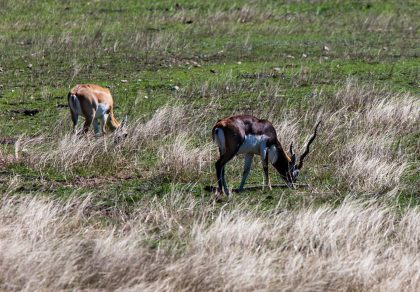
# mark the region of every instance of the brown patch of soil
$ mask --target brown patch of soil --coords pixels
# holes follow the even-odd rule
[[[11,145],[15,144],[15,143],[17,140],[18,139],[14,137],[10,137],[0,136],[0,144],[7,145]]]
[[[22,114],[28,116],[33,116],[39,113],[40,112],[42,111],[38,109],[18,109],[16,110],[11,110],[12,113],[18,114]]]
[[[91,178],[83,177],[76,177],[69,183],[73,186],[80,187],[94,187],[106,184],[115,183],[119,181],[123,181],[132,179],[134,177],[127,175],[120,175],[122,176],[102,177],[89,177]]]

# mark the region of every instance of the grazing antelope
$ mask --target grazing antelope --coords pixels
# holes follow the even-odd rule
[[[113,99],[109,89],[93,84],[79,84],[72,88],[68,95],[68,102],[75,133],[78,120],[78,116],[81,114],[85,117],[85,122],[83,128],[83,132],[86,133],[89,129],[90,125],[93,124],[95,134],[99,134],[98,118],[99,120],[100,118],[102,134],[106,134],[106,125],[113,131],[117,129],[122,129],[126,122],[127,115],[121,124],[115,119],[113,112]]]
[[[236,154],[245,154],[244,170],[238,192],[242,191],[251,167],[252,160],[254,154],[260,155],[264,173],[264,181],[263,186],[267,186],[271,189],[268,172],[268,161],[272,164],[286,182],[289,187],[293,187],[293,184],[296,180],[300,169],[302,168],[304,159],[309,152],[309,147],[316,137],[317,131],[320,121],[316,126],[313,134],[309,141],[303,154],[300,157],[299,162],[296,166],[296,156],[293,150],[293,144],[290,145],[290,157],[284,150],[277,137],[276,131],[273,126],[269,121],[259,119],[249,115],[240,115],[226,118],[219,120],[212,129],[212,135],[213,139],[218,145],[220,156],[215,165],[218,184],[217,194],[222,194],[222,185],[225,193],[229,197],[229,192],[225,178],[225,164],[231,160]]]

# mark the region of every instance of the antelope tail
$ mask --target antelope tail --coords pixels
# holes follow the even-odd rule
[[[76,95],[70,92],[68,95],[68,104],[71,110],[76,113],[80,114],[81,112],[81,108],[80,103]]]
[[[120,127],[120,124],[116,119],[113,112],[113,111],[112,107],[109,112],[108,125],[112,130],[115,130]]]
[[[222,154],[224,154],[226,150],[225,147],[225,137],[223,129],[219,128],[214,128],[213,131],[213,139],[216,143],[218,146],[221,153]]]

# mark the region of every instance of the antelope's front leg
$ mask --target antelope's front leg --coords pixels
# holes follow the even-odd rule
[[[97,118],[94,118],[93,120],[93,124],[95,135],[98,136],[100,134],[98,121]]]
[[[101,116],[101,134],[104,135],[106,134],[106,125],[108,121],[109,116],[107,115],[109,114],[105,114]]]
[[[239,188],[238,192],[242,192],[244,186],[247,178],[249,174],[250,171],[253,158],[253,154],[246,154],[245,156],[244,165],[244,169],[242,179]]]
[[[261,149],[261,161],[263,168],[264,174],[263,191],[266,186],[271,190],[273,190],[272,189],[269,177],[268,168],[268,149],[265,144],[263,146]]]

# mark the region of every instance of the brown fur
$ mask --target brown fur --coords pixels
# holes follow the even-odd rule
[[[77,124],[77,120],[78,116],[76,112],[73,111],[70,105],[71,102],[70,99],[75,97],[80,102],[81,112],[85,119],[83,130],[86,134],[95,117],[96,111],[99,103],[108,105],[108,109],[106,114],[109,114],[108,120],[104,123],[101,124],[102,134],[106,133],[106,124],[112,130],[116,129],[121,125],[116,119],[113,113],[113,99],[110,90],[101,86],[93,84],[78,84],[69,91],[68,98],[70,111],[74,127],[75,128]]]
[[[218,128],[223,130],[225,135],[225,151],[223,154],[220,150],[220,157],[216,163],[216,173],[218,181],[218,192],[222,194],[222,186],[225,182],[224,168],[225,164],[231,160],[237,153],[240,147],[243,143],[246,135],[265,135],[269,137],[267,143],[267,148],[270,148],[273,144],[276,147],[279,157],[277,161],[273,165],[283,178],[287,181],[291,180],[290,175],[288,175],[289,163],[291,163],[291,159],[284,150],[279,140],[278,140],[276,132],[271,122],[248,115],[239,115],[222,119],[216,122],[212,130],[213,141],[215,138],[215,130]],[[268,155],[264,157],[263,168],[266,182],[269,187],[268,166]]]

